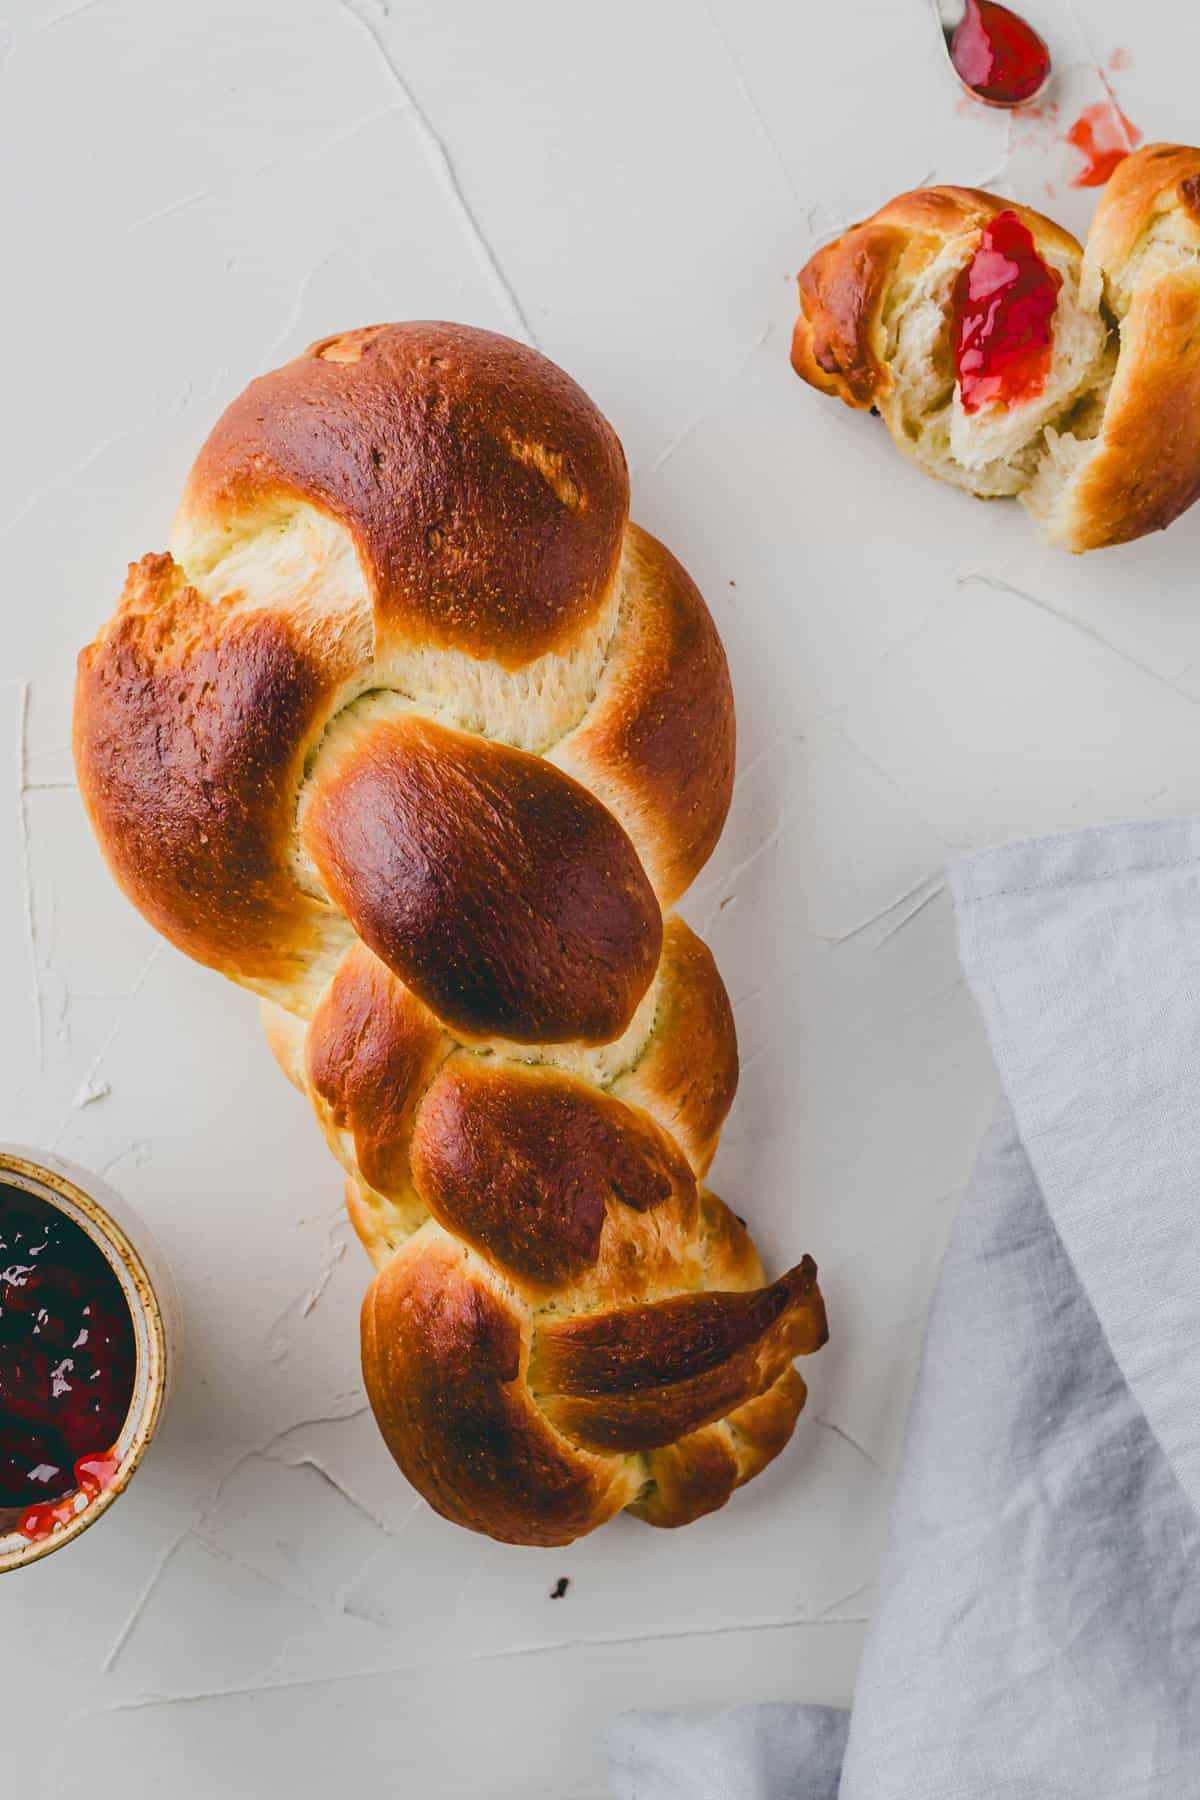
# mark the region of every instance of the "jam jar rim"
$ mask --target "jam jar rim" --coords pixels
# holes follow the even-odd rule
[[[149,1236],[134,1217],[134,1234],[115,1212],[128,1216],[131,1210],[102,1179],[50,1153],[0,1143],[0,1183],[29,1192],[62,1213],[91,1239],[114,1271],[128,1306],[135,1335],[136,1355],[133,1396],[118,1441],[120,1456],[115,1476],[100,1493],[90,1496],[68,1521],[43,1538],[27,1538],[17,1531],[0,1532],[0,1573],[27,1566],[76,1539],[98,1519],[123,1492],[136,1471],[164,1411],[174,1353],[168,1321],[173,1292],[164,1300],[161,1290],[172,1285],[164,1265],[153,1278],[135,1236]]]

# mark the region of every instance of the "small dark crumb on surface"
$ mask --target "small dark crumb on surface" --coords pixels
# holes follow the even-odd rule
[[[559,1577],[549,1596],[552,1599],[557,1599],[563,1597],[567,1592],[569,1585],[569,1578],[563,1577]]]
[[[730,588],[736,588],[736,582],[734,579],[730,579],[728,583]]]
[[[872,416],[877,417],[881,416],[878,408],[873,405],[870,410]]]
[[[723,911],[728,906],[734,902],[736,898],[736,894],[731,894],[726,896],[720,901],[718,910]]]

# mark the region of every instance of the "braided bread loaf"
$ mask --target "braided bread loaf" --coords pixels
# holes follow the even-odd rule
[[[1017,494],[1052,540],[1076,552],[1124,543],[1170,523],[1200,494],[1200,150],[1157,143],[1124,159],[1106,185],[1083,251],[1074,238],[1041,215],[980,192],[944,186],[904,194],[816,254],[799,274],[800,311],[793,338],[792,365],[805,381],[853,407],[881,412],[897,445],[927,471],[983,497]],[[1002,213],[1020,220],[1047,272],[1044,301],[1050,312],[1046,367],[1018,398],[966,405],[954,364],[963,284],[986,230]],[[1015,355],[1038,319],[1027,311],[1015,319]],[[995,305],[994,267],[977,285],[985,312]]]
[[[563,1544],[627,1506],[653,1524],[678,1525],[716,1507],[781,1449],[805,1398],[792,1359],[825,1341],[824,1310],[810,1259],[768,1287],[748,1235],[702,1183],[737,1082],[731,1007],[709,951],[670,910],[712,851],[731,797],[735,725],[725,656],[701,596],[667,550],[627,521],[628,479],[619,443],[602,417],[566,375],[524,346],[464,326],[406,323],[332,337],[251,386],[218,423],[192,471],[168,553],[133,564],[117,614],[80,659],[74,735],[80,786],[107,859],[128,896],[172,943],[262,995],[269,1039],[347,1171],[349,1216],[378,1269],[361,1318],[364,1381],[385,1440],[410,1480],[446,1517],[509,1542]]]

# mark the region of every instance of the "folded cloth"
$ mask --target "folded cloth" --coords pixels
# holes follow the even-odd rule
[[[627,1714],[610,1725],[610,1761],[617,1800],[972,1800],[1054,1795],[1054,1800],[1200,1800],[1200,920],[1200,822],[1102,829],[980,854],[951,869],[964,971],[983,1013],[1005,1094],[957,1220],[928,1326],[874,1620],[868,1634],[843,1752],[844,1717],[803,1706],[746,1707],[711,1716]]]
[[[613,1723],[609,1735],[610,1767],[617,1796],[653,1800],[769,1800],[836,1800],[849,1714],[837,1709],[775,1703],[732,1708],[713,1714],[627,1713]]]

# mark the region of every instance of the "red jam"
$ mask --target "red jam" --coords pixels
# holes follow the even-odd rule
[[[0,1511],[17,1509],[15,1528],[31,1539],[43,1538],[74,1515],[80,1495],[89,1500],[111,1484],[119,1466],[113,1450],[129,1410],[136,1376],[136,1343],[129,1307],[114,1269],[90,1237],[62,1212],[34,1194],[0,1183]]]
[[[1032,98],[1044,84],[1050,72],[1050,56],[1044,41],[1019,15],[992,0],[967,0],[966,11],[950,42],[951,61],[962,82],[980,98],[992,104],[1014,106]]]
[[[975,254],[956,280],[953,299],[953,349],[963,410],[971,414],[987,406],[1012,407],[1040,394],[1052,365],[1053,323],[1061,277],[1038,255],[1031,233],[1014,211],[1004,210],[983,231]]]
[[[1111,96],[1086,108],[1066,133],[1066,140],[1082,154],[1085,165],[1072,179],[1072,185],[1078,187],[1096,187],[1106,184],[1117,166],[1141,142],[1143,134],[1126,116]]]

